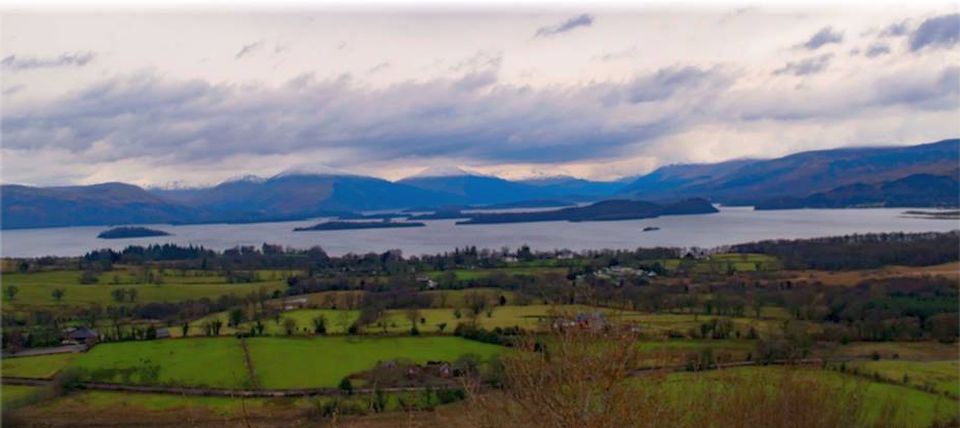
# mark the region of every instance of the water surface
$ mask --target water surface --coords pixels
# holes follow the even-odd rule
[[[480,248],[500,249],[505,246],[515,248],[525,244],[539,250],[566,249],[630,249],[655,246],[710,247],[768,239],[803,238],[872,232],[922,232],[960,229],[960,220],[950,220],[903,217],[904,209],[878,209],[754,211],[744,207],[728,207],[715,214],[703,215],[669,216],[651,219],[605,222],[547,222],[457,226],[454,219],[425,221],[427,227],[409,228],[303,232],[292,232],[293,228],[314,225],[318,220],[252,224],[164,225],[146,225],[174,234],[170,236],[110,240],[97,239],[97,234],[108,228],[100,226],[13,230],[0,232],[2,255],[7,257],[76,256],[97,248],[121,249],[134,244],[168,243],[200,245],[218,250],[244,245],[278,244],[298,249],[319,245],[332,255],[400,249],[407,255],[443,252],[470,245]],[[643,232],[643,227],[660,227],[657,231]]]

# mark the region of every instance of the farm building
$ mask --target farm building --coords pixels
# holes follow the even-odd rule
[[[99,339],[99,334],[96,330],[85,327],[79,327],[67,331],[62,342],[72,344],[86,344],[90,345],[96,343]]]

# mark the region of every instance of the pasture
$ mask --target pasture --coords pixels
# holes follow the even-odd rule
[[[877,269],[836,271],[805,270],[797,271],[787,271],[794,281],[819,282],[827,285],[854,286],[863,281],[868,280],[902,277],[933,276],[940,276],[955,280],[960,280],[960,261],[930,266],[885,266]]]
[[[51,378],[59,371],[80,355],[75,353],[64,353],[47,355],[6,358],[0,359],[0,372],[4,376],[31,378]]]
[[[781,268],[781,263],[774,257],[762,254],[730,253],[712,255],[705,259],[667,259],[660,262],[667,271],[674,271],[682,269],[699,274],[725,274],[732,271],[737,272],[748,272],[773,271]]]
[[[117,383],[216,387],[221,388],[243,388],[250,384],[244,361],[244,355],[239,340],[232,338],[211,338],[207,339],[185,339],[108,343],[99,345],[75,359],[70,366],[81,369],[82,380]]]
[[[278,271],[256,271],[258,281],[243,283],[228,283],[227,278],[210,272],[165,270],[160,284],[144,282],[142,272],[119,269],[98,275],[98,281],[93,284],[81,284],[81,271],[74,270],[28,273],[3,274],[3,287],[16,286],[19,290],[13,299],[5,299],[5,306],[14,309],[42,306],[61,306],[99,304],[103,305],[118,304],[111,293],[116,289],[137,289],[136,303],[171,302],[192,299],[209,298],[213,299],[228,294],[243,295],[263,289],[268,293],[287,288],[283,278],[290,272]],[[65,292],[60,302],[52,298],[53,289],[61,289]]]
[[[881,361],[868,361],[852,364],[848,367],[859,369],[861,374],[870,376],[875,374],[884,379],[894,382],[900,382],[918,388],[925,388],[940,393],[950,393],[956,397],[960,395],[960,360],[933,361],[879,360]]]
[[[446,276],[452,274],[455,279],[461,281],[466,281],[475,280],[497,276],[538,276],[552,273],[566,276],[567,268],[559,267],[519,266],[510,266],[506,267],[480,269],[455,269],[444,271],[435,271],[428,274],[435,280],[441,280]]]
[[[678,319],[687,322],[686,327],[696,325],[694,315],[674,315],[666,314],[644,315],[637,312],[621,311],[605,308],[598,308],[581,305],[508,305],[504,306],[491,306],[476,317],[478,326],[488,329],[518,326],[526,329],[535,330],[543,327],[543,321],[556,314],[572,315],[582,312],[601,312],[608,317],[621,317],[650,325],[653,332],[655,325],[675,325]],[[360,310],[300,309],[282,312],[278,320],[273,318],[260,321],[264,324],[264,335],[285,335],[284,319],[292,319],[296,325],[296,335],[313,334],[313,318],[324,316],[328,334],[345,334],[349,326],[359,317]],[[452,333],[457,323],[472,323],[471,312],[465,308],[432,308],[419,310],[416,324],[421,333]],[[363,329],[362,333],[408,333],[413,325],[406,310],[388,310],[380,321]],[[215,319],[223,321],[222,335],[232,335],[239,331],[247,332],[254,323],[245,321],[237,328],[227,327],[228,313],[217,313],[192,322],[188,335],[197,336],[204,334],[202,327],[204,322]],[[181,335],[180,329],[172,328],[171,334]],[[446,324],[442,332],[439,324]],[[709,318],[699,317],[703,322]],[[659,332],[665,329],[657,327]]]
[[[42,387],[14,385],[2,385],[0,388],[0,406],[4,409],[8,409],[21,406],[35,400],[34,397],[44,392]]]
[[[911,387],[878,382],[833,371],[813,368],[791,368],[785,370],[781,367],[772,366],[762,367],[753,366],[731,369],[694,373],[679,373],[667,375],[667,381],[669,399],[676,399],[700,401],[709,400],[709,394],[737,394],[739,388],[743,388],[747,394],[759,385],[775,386],[782,376],[798,376],[803,382],[823,382],[832,387],[841,388],[851,395],[860,397],[867,423],[875,423],[885,419],[894,426],[923,428],[958,417],[958,404],[957,400],[919,390]],[[717,390],[710,381],[724,376],[734,379],[732,386]],[[893,408],[894,414],[887,413]]]
[[[291,338],[252,338],[247,342],[260,385],[266,389],[321,387],[335,387],[346,376],[373,368],[378,361],[403,359],[422,364],[429,360],[442,361],[453,361],[465,355],[474,355],[483,360],[493,357],[504,349],[498,346],[451,337],[360,338],[355,337]]]

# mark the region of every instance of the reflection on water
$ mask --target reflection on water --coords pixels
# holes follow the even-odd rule
[[[49,255],[66,256],[79,255],[96,248],[122,248],[133,244],[170,243],[199,245],[219,250],[240,245],[259,245],[265,242],[298,248],[319,245],[332,255],[400,249],[407,255],[442,252],[469,245],[485,248],[517,247],[524,244],[540,250],[568,248],[574,250],[611,248],[622,249],[657,246],[708,247],[767,239],[816,237],[869,232],[898,232],[947,231],[960,228],[959,220],[912,218],[903,216],[904,209],[806,210],[754,211],[749,208],[721,208],[720,213],[705,215],[671,216],[652,219],[608,222],[554,222],[456,226],[454,220],[425,221],[428,227],[412,228],[303,232],[293,232],[292,228],[312,225],[317,221],[304,221],[230,225],[226,224],[173,226],[167,225],[147,225],[172,233],[172,236],[110,240],[95,238],[105,227],[77,227],[2,231],[0,235],[3,257],[24,257]],[[647,226],[660,227],[655,231],[642,231]]]

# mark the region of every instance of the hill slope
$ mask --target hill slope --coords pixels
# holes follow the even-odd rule
[[[725,204],[750,204],[777,198],[802,198],[817,192],[826,192],[842,186],[860,183],[869,185],[899,179],[916,174],[945,175],[955,174],[960,158],[960,140],[953,139],[913,146],[853,148],[803,152],[776,159],[752,161],[738,161],[709,165],[664,167],[638,179],[626,187],[626,193],[638,197],[647,197],[657,199],[683,197],[703,197]]]
[[[179,221],[195,221],[202,215],[193,208],[168,200],[136,186],[120,183],[105,183],[88,186],[73,186],[41,188],[17,185],[0,185],[0,195],[2,199],[2,229],[9,229],[37,227],[124,224],[164,223]]]

